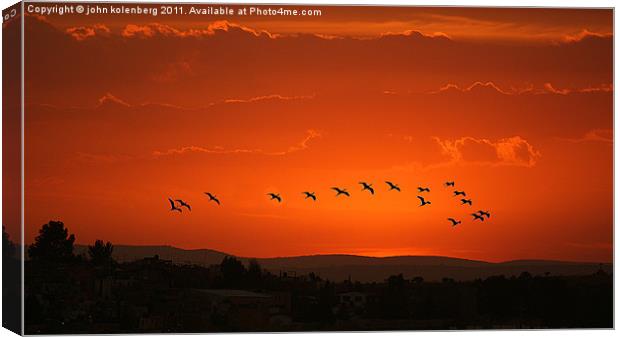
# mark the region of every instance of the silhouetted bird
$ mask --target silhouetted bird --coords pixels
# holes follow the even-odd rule
[[[369,184],[365,182],[359,182],[359,184],[363,186],[363,187],[362,191],[367,190],[372,194],[374,195],[374,189],[372,188],[372,184]]]
[[[445,186],[450,187],[450,186],[454,187],[455,185],[454,181],[449,181],[445,183]]]
[[[390,187],[389,190],[396,190],[400,192],[401,191],[400,187],[396,184],[393,183],[389,181],[385,181],[389,186]]]
[[[423,197],[419,196],[417,196],[417,197],[420,201],[421,202],[420,207],[423,206],[430,204],[432,203],[430,201],[426,201]]]
[[[474,214],[470,214],[474,217],[474,221],[477,220],[484,221],[484,218],[480,215],[476,213],[472,213]]]
[[[176,207],[175,202],[170,198],[168,198],[169,201],[171,205],[171,207],[170,211],[175,211],[182,212],[182,210],[180,208]]]
[[[209,201],[213,201],[217,203],[219,206],[220,204],[220,202],[218,198],[214,195],[208,192],[203,192],[209,197]]]
[[[461,199],[461,203],[462,205],[467,204],[469,204],[471,207],[472,203],[471,199]]]
[[[270,200],[274,200],[274,199],[278,201],[279,202],[283,201],[282,200],[279,194],[273,193],[269,193],[266,195],[270,196]]]
[[[428,188],[418,187],[418,189],[419,193],[426,192],[430,192],[430,189]]]
[[[191,211],[191,206],[182,200],[180,199],[178,199],[174,200],[180,204],[180,207],[185,207],[189,210]]]
[[[456,189],[454,192],[454,196],[460,196],[458,195],[466,196],[466,193],[463,191],[456,191]]]
[[[455,225],[461,224],[461,221],[458,221],[452,218],[450,218],[446,219],[452,223],[452,226],[457,226]]]
[[[343,189],[336,187],[332,187],[331,189],[337,192],[336,196],[338,196],[342,194],[348,196],[346,197],[350,197],[349,191],[348,193],[346,190],[347,189]]]
[[[315,202],[317,199],[314,192],[303,192],[304,195],[305,193],[305,199],[310,198],[314,200]]]
[[[484,211],[480,210],[477,212],[482,216],[486,216],[488,220],[489,217],[490,219],[490,213],[488,211]]]

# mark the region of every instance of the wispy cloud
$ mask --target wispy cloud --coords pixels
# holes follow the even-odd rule
[[[550,83],[544,83],[544,85],[543,86],[546,91],[550,93],[562,95],[566,95],[570,93],[571,91],[568,89],[560,89],[556,88]]]
[[[233,98],[225,99],[222,103],[249,103],[268,100],[281,100],[285,101],[294,100],[300,100],[311,99],[315,98],[315,95],[310,95],[290,96],[286,96],[278,94],[269,94],[271,95],[266,95],[253,97],[245,99]],[[216,104],[215,102],[211,105]]]
[[[487,92],[493,92],[505,95],[529,95],[548,94],[567,95],[575,93],[586,93],[609,92],[613,91],[613,84],[601,84],[597,86],[593,86],[578,88],[559,88],[548,82],[543,83],[542,87],[536,88],[534,85],[530,84],[523,88],[510,87],[509,89],[505,89],[501,88],[492,81],[484,82],[477,81],[468,86],[461,86],[451,83],[445,85],[436,90],[428,92],[428,94],[436,94],[454,92],[464,93]]]
[[[514,92],[509,92],[499,88],[495,83],[489,81],[487,82],[483,82],[477,81],[470,85],[465,87],[461,87],[455,84],[447,84],[437,90],[429,92],[431,94],[435,94],[444,92],[449,91],[457,91],[466,93],[467,92],[472,92],[484,90],[492,90],[498,93],[507,95],[514,94]]]
[[[613,129],[594,129],[587,132],[582,136],[577,138],[557,138],[560,140],[574,143],[597,142],[612,144],[614,140],[613,139]]]
[[[166,65],[163,70],[159,72],[152,75],[151,78],[153,81],[164,83],[177,81],[186,76],[190,76],[195,75],[191,65],[188,61],[178,61]]]
[[[98,106],[102,106],[108,103],[113,103],[127,107],[130,107],[131,105],[123,100],[115,96],[110,93],[107,93],[100,98],[99,98],[98,102]]]
[[[88,164],[112,164],[125,161],[138,159],[142,160],[155,159],[167,156],[180,155],[192,153],[200,153],[217,155],[236,154],[253,154],[269,156],[282,156],[309,149],[311,141],[323,135],[318,131],[310,129],[306,131],[306,136],[297,143],[290,146],[286,149],[281,151],[266,151],[258,148],[252,149],[239,148],[233,149],[227,149],[220,146],[202,147],[204,146],[186,146],[179,148],[175,148],[162,151],[157,150],[148,155],[143,154],[139,155],[116,154],[104,153],[96,153],[76,152],[74,159],[76,162]]]
[[[206,107],[222,104],[255,103],[266,101],[284,101],[307,100],[316,98],[316,94],[308,95],[303,95],[289,96],[278,94],[271,94],[267,95],[264,95],[246,98],[228,98],[220,101],[208,103]],[[194,110],[197,108],[193,108],[164,103],[145,102],[138,104],[131,104],[115,95],[108,92],[99,98],[98,101],[97,108],[109,104],[117,104],[126,107],[142,107],[150,105],[157,105],[186,110]],[[181,69],[188,74],[192,74],[191,67],[188,65],[177,64],[177,70]],[[168,74],[156,78],[161,82],[171,80],[171,76],[176,76],[179,74]],[[46,104],[45,105],[57,108],[61,108],[57,106]]]
[[[306,135],[300,142],[290,146],[286,150],[278,151],[266,151],[262,149],[254,148],[256,149],[241,148],[229,149],[219,146],[204,147],[202,146],[186,146],[179,148],[170,149],[163,151],[156,150],[152,154],[156,157],[175,155],[180,155],[190,153],[221,154],[255,154],[271,156],[281,156],[304,150],[309,148],[309,143],[314,139],[319,138],[323,135],[318,131],[310,129],[306,131]]]
[[[554,87],[551,83],[544,83],[543,87],[545,92],[541,93],[549,93],[563,95],[567,95],[573,93],[586,93],[609,92],[613,92],[613,84],[602,84],[598,86],[592,86],[581,88],[570,89],[566,88],[558,88]]]
[[[611,84],[600,84],[602,85],[592,87],[588,87],[579,89],[579,92],[583,93],[598,92],[612,92],[613,90],[613,85]]]
[[[609,38],[613,37],[613,33],[603,33],[593,32],[587,29],[583,29],[582,31],[576,34],[569,35],[565,35],[563,39],[563,42],[573,43],[574,42],[579,42],[585,39],[590,38]]]

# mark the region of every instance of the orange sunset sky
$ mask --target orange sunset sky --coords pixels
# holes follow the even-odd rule
[[[265,257],[333,253],[373,255],[438,255],[497,261],[516,259],[551,259],[611,262],[613,245],[613,143],[612,10],[292,6],[322,9],[321,17],[69,15],[25,16],[25,243],[32,242],[42,224],[61,219],[82,245],[101,239],[121,244],[209,248],[241,256]],[[443,183],[452,180],[473,199],[473,207],[462,206]],[[170,212],[167,197],[182,198],[192,205],[192,212]],[[430,186],[430,206],[418,207],[417,186]],[[490,220],[473,222],[470,212],[490,209]],[[356,183],[363,180],[374,183],[377,195],[371,196]],[[335,197],[332,186],[347,187],[352,198]],[[208,202],[205,191],[215,193],[223,203],[220,207]],[[403,192],[387,191],[386,179],[399,183]],[[317,192],[318,202],[302,199],[304,190]],[[282,204],[268,200],[267,192],[282,193]],[[461,219],[463,223],[453,229],[446,217]]]

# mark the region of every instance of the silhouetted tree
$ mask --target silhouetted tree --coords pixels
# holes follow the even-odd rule
[[[523,272],[519,275],[519,279],[524,280],[528,280],[532,278],[532,276],[529,272],[525,271]]]
[[[407,282],[405,279],[403,273],[391,276],[386,280],[387,288],[381,303],[383,307],[381,311],[384,317],[395,318],[403,318],[408,316],[407,303],[409,295],[407,288]]]
[[[10,239],[10,238],[4,226],[2,228],[3,243],[2,241],[3,257],[5,259],[14,257],[15,251],[16,250],[15,245]]]
[[[401,289],[403,288],[405,284],[405,280],[403,274],[401,273],[402,274],[394,275],[390,276],[387,280],[388,287],[391,289]]]
[[[111,263],[114,261],[112,257],[113,245],[109,242],[105,243],[101,240],[96,240],[94,245],[88,247],[88,253],[90,257],[91,261],[94,265],[106,265]]]
[[[332,282],[326,281],[324,285],[320,288],[318,296],[318,300],[313,317],[320,322],[327,323],[331,323],[335,320],[334,314],[332,310],[337,301],[335,286]]]
[[[19,333],[21,326],[21,295],[23,289],[21,285],[21,264],[16,252],[16,246],[11,240],[3,225],[2,260],[2,305],[4,309],[2,317],[2,326],[14,332]]]
[[[263,272],[261,267],[256,259],[251,259],[248,266],[247,277],[248,275],[248,281],[251,282],[251,285],[256,286],[260,285],[261,279],[262,281],[262,276]]]
[[[220,269],[223,275],[225,285],[228,286],[235,285],[239,285],[245,275],[246,270],[242,262],[231,256],[226,256],[223,260],[220,265]]]
[[[69,235],[68,231],[65,227],[63,222],[57,221],[50,221],[39,230],[39,234],[35,239],[35,243],[29,247],[28,252],[30,258],[34,261],[57,262],[66,262],[72,260],[74,257],[73,251],[75,238],[73,234]]]
[[[320,276],[319,276],[313,272],[310,272],[308,276],[310,281],[313,282],[318,282],[322,280]]]

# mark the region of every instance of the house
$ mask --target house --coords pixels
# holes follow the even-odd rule
[[[270,310],[274,304],[274,299],[271,295],[243,290],[231,289],[193,289],[194,292],[205,298],[210,302],[212,314],[222,319],[228,325],[241,330],[251,331],[264,330],[269,326],[270,318]]]
[[[365,294],[360,292],[345,292],[347,293],[342,293],[338,295],[339,303],[342,306],[361,308],[366,306],[369,297]]]

